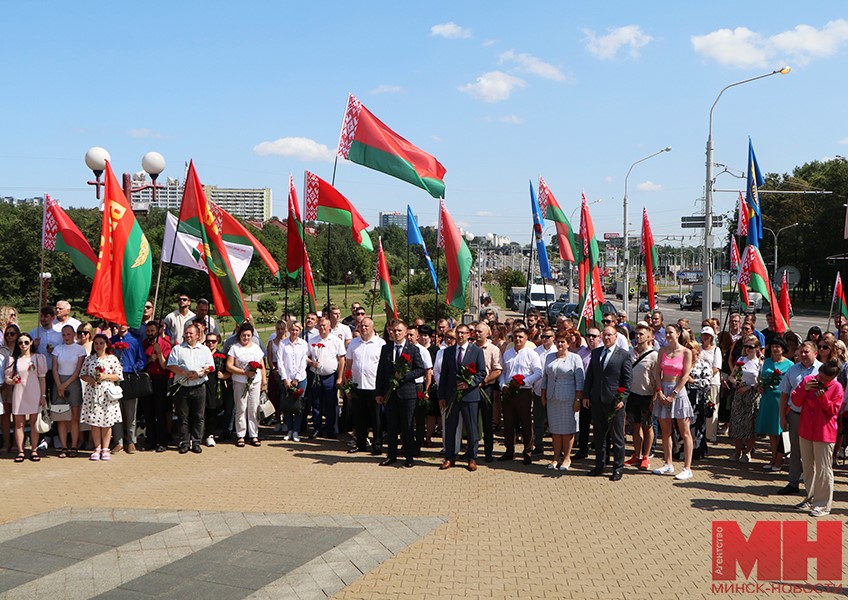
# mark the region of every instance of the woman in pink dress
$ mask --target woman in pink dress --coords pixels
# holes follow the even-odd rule
[[[47,370],[46,359],[41,355],[31,353],[32,340],[29,334],[21,333],[5,373],[7,385],[12,386],[12,412],[14,419],[15,440],[18,453],[14,460],[17,464],[25,460],[24,447],[24,430],[27,414],[30,422],[31,461],[36,462],[41,461],[37,449],[39,441],[39,435],[35,426],[35,422],[41,408],[46,406],[46,386],[45,379]]]

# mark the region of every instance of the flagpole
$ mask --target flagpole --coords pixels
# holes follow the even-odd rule
[[[828,320],[826,328],[826,332],[830,330],[831,323],[836,297],[836,280],[834,286],[834,291],[833,291]],[[837,278],[839,278],[839,272],[837,269]]]
[[[45,193],[42,205],[42,231],[41,246],[40,271],[38,275],[39,283],[39,306],[38,313],[39,315],[45,299],[44,260],[44,238],[46,219],[47,193],[46,195]]]
[[[644,252],[639,260],[637,272],[637,288],[636,292],[637,300],[637,305],[635,317],[635,322],[638,323],[639,321],[641,285],[642,271],[642,267],[645,266],[645,276],[647,281],[648,276],[646,257]],[[649,302],[648,307],[650,311],[650,294],[648,300]],[[625,289],[625,293],[629,293],[629,290]]]
[[[439,318],[438,316],[439,312],[439,298],[438,279],[439,273],[438,273],[440,261],[440,249],[441,247],[438,241],[441,234],[442,227],[441,216],[442,211],[441,208],[441,202],[443,202],[443,198],[440,198],[440,202],[439,215],[437,227],[437,238],[436,251],[437,255],[436,268],[436,280],[437,284],[435,288],[434,323],[434,332],[436,332]]]
[[[531,234],[530,253],[528,262],[527,281],[525,292],[524,311],[523,317],[526,324],[528,309],[528,303],[530,300],[531,278],[531,274],[533,258],[533,242],[535,238],[535,227],[534,227]]]
[[[372,289],[372,297],[370,317],[373,322],[374,310],[376,299],[376,293],[377,281],[379,274],[379,268],[375,273],[374,281]],[[378,267],[379,265],[379,257],[378,259]]]
[[[169,261],[165,261],[168,263],[168,268],[166,273],[165,282],[163,288],[166,293],[172,268],[173,254],[175,249],[177,238],[179,231],[179,216],[178,218],[178,222],[175,228],[170,252],[168,256]],[[158,276],[157,279],[157,287],[155,293],[153,318],[155,319],[156,313],[156,304],[155,300],[158,296],[159,288]],[[160,305],[158,313],[161,317],[162,312],[164,309],[165,295],[163,294],[161,307]],[[165,219],[165,230],[167,231],[168,216],[170,212],[166,210]],[[160,254],[160,273],[161,271],[162,256]]]
[[[331,305],[330,282],[330,265],[331,223],[327,222],[327,238],[326,261],[326,273],[325,275],[327,279],[327,301],[326,306]],[[337,169],[338,157],[338,152],[335,157],[331,182],[331,186],[335,187],[335,178]]]
[[[288,289],[289,287],[288,282],[288,278],[287,273],[285,277],[284,276],[285,282],[285,289],[284,312],[286,316],[287,321],[288,319]]]
[[[305,246],[306,228],[306,193],[307,189],[306,172],[304,172],[303,205],[303,209],[300,234],[301,240],[301,266],[300,270],[301,290],[301,326],[305,329],[305,297],[307,292],[305,280],[306,266],[305,262],[306,250]]]
[[[411,282],[410,259],[410,246],[408,238],[407,241],[407,284],[406,288],[407,304],[407,313],[406,317],[408,321],[412,322],[411,315],[411,301],[410,290]]]

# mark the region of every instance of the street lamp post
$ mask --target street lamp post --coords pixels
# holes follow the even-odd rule
[[[572,262],[569,266],[568,290],[568,299],[569,303],[573,303],[573,273],[574,265]],[[570,216],[569,221],[573,226],[575,213],[582,207],[579,206],[573,210]],[[587,205],[591,205],[596,204],[602,202],[602,199],[598,199],[591,202],[588,202]],[[579,232],[579,226],[578,229]]]
[[[352,273],[351,271],[347,271],[344,281],[345,288],[344,289],[344,303],[347,308],[348,305],[348,299],[347,290],[348,282]]]
[[[625,178],[623,205],[623,269],[624,273],[623,280],[622,306],[625,313],[630,314],[628,310],[630,282],[629,273],[629,259],[630,255],[629,250],[628,221],[628,179],[634,167],[638,164],[665,152],[670,152],[672,148],[668,146],[664,148],[632,163]],[[637,290],[637,305],[639,295]]]
[[[777,277],[776,276],[777,271],[778,267],[778,238],[781,232],[799,225],[799,221],[792,224],[779,229],[777,232],[767,227],[763,227],[764,231],[768,231],[773,235],[774,241],[774,257],[773,276]]]
[[[730,88],[778,74],[786,74],[792,71],[790,67],[786,66],[781,69],[768,73],[736,82],[726,86],[720,91],[709,112],[709,129],[706,147],[705,211],[703,289],[702,319],[711,318],[712,302],[712,263],[711,259],[712,239],[713,183],[713,153],[714,149],[712,133],[713,111],[724,92]]]
[[[142,158],[142,168],[150,176],[152,183],[132,188],[132,176],[128,173],[122,173],[122,189],[127,200],[133,208],[133,212],[147,212],[149,207],[141,207],[137,211],[132,202],[132,193],[148,189],[152,189],[152,203],[156,202],[156,190],[164,187],[156,183],[158,176],[164,171],[166,164],[164,157],[160,153],[151,151],[146,153]],[[106,161],[111,161],[111,157],[108,151],[100,147],[92,147],[85,153],[85,162],[95,175],[95,181],[88,181],[88,185],[94,185],[96,190],[96,198],[100,200],[100,187],[106,184],[100,180],[106,165]]]

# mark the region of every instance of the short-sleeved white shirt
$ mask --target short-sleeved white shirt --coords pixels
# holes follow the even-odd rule
[[[248,346],[243,346],[239,343],[235,344],[229,349],[228,356],[234,357],[235,366],[244,370],[251,361],[262,363],[264,358],[264,352],[259,345],[252,342]],[[247,378],[244,374],[232,373],[232,381],[240,383],[247,383]]]
[[[77,343],[67,344],[63,343],[52,350],[52,355],[56,357],[59,376],[70,376],[75,372],[80,358],[85,357],[87,353],[83,347]]]

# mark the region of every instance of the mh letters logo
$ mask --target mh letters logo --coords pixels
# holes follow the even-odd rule
[[[736,580],[738,566],[745,578],[750,578],[756,564],[756,581],[795,581],[808,580],[808,561],[813,558],[816,562],[815,579],[819,581],[841,581],[843,572],[842,521],[820,521],[816,523],[816,540],[809,540],[807,521],[757,521],[747,538],[736,521],[713,521],[712,526],[712,579],[720,581]]]

